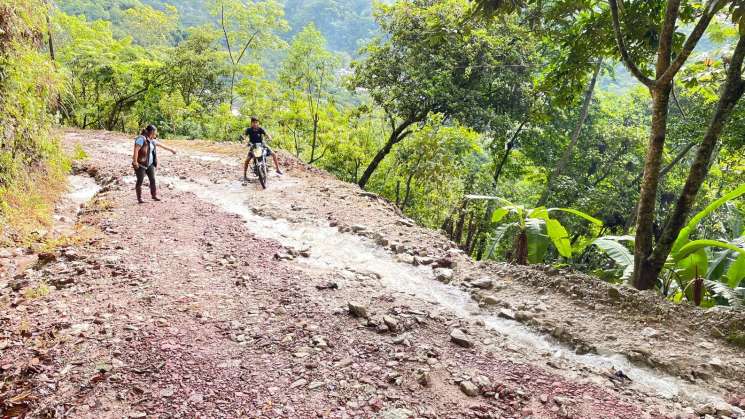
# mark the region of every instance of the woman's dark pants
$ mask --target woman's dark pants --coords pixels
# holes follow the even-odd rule
[[[155,171],[155,166],[152,165],[146,168],[142,166],[135,170],[137,180],[136,185],[136,192],[138,200],[141,200],[142,194],[142,186],[145,176],[147,175],[149,182],[149,186],[152,198],[157,198],[156,190]]]

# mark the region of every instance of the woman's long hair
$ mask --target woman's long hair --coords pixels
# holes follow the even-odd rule
[[[140,135],[144,136],[149,137],[149,135],[157,131],[157,128],[153,125],[149,125],[142,130]]]

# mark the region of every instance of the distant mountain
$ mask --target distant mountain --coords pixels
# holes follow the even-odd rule
[[[375,33],[376,27],[372,14],[372,0],[280,0],[285,6],[285,16],[292,30],[283,36],[289,39],[312,21],[327,38],[329,49],[353,55],[365,40],[369,38]],[[91,19],[103,19],[117,23],[122,11],[140,4],[145,4],[161,9],[167,4],[175,6],[179,11],[183,28],[215,21],[207,12],[204,2],[200,0],[57,0],[57,5],[67,14],[84,15]]]

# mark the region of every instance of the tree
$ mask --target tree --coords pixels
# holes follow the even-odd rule
[[[608,0],[606,17],[609,13],[610,29],[609,38],[614,39],[618,56],[633,76],[649,90],[652,103],[650,132],[637,211],[635,257],[633,283],[639,290],[653,287],[675,240],[690,211],[701,184],[708,171],[710,158],[722,130],[734,106],[742,95],[741,88],[742,60],[739,41],[732,56],[727,81],[722,89],[718,106],[711,119],[708,130],[699,146],[697,157],[689,172],[688,179],[674,209],[667,218],[662,236],[655,242],[655,210],[666,137],[670,100],[675,78],[686,63],[715,16],[728,5],[734,22],[742,27],[742,2],[729,0],[710,0],[705,2],[673,0],[663,1],[633,1],[619,4],[618,0]],[[501,9],[513,9],[522,7],[522,3],[497,0],[478,0],[478,6],[482,14]],[[605,10],[602,2],[579,6],[584,9]],[[677,29],[689,26],[693,29],[686,35]],[[571,9],[577,6],[566,5]]]
[[[508,21],[488,30],[479,22],[468,22],[469,11],[468,2],[464,0],[448,0],[444,1],[419,0],[380,6],[376,20],[384,33],[361,50],[365,59],[354,64],[353,87],[365,89],[386,114],[390,130],[388,138],[370,162],[358,182],[363,189],[383,160],[396,145],[412,133],[412,126],[422,123],[430,113],[439,113],[447,118],[460,118],[476,126],[488,126],[494,114],[504,114],[517,111],[508,105],[524,95],[522,84],[528,76],[529,35]]]
[[[292,41],[287,57],[280,70],[279,78],[287,90],[286,96],[290,102],[299,105],[298,99],[302,97],[302,105],[307,108],[308,115],[312,125],[311,151],[308,163],[312,164],[318,160],[316,153],[318,147],[319,123],[321,108],[328,101],[330,90],[335,84],[340,61],[336,55],[326,50],[326,40],[312,23],[303,29]]]
[[[122,26],[125,31],[138,45],[147,46],[161,46],[170,44],[172,41],[172,35],[178,27],[179,18],[178,10],[173,5],[166,5],[163,11],[155,9],[146,5],[138,5],[124,10]]]
[[[234,106],[235,100],[234,91],[238,77],[242,70],[241,65],[247,55],[253,53],[253,57],[262,50],[280,47],[284,44],[275,32],[287,30],[287,24],[283,18],[283,10],[281,5],[274,0],[250,0],[246,2],[239,0],[210,0],[209,7],[211,14],[219,19],[219,26],[223,32],[223,42],[228,54],[231,67],[230,88],[230,106]]]

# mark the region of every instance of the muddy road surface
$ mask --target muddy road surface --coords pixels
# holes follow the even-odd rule
[[[286,175],[270,174],[268,190],[262,190],[255,178],[242,181],[243,146],[174,141],[178,156],[160,152],[158,173],[161,201],[136,204],[130,162],[132,139],[111,132],[65,131],[65,147],[83,147],[89,158],[77,163],[69,194],[59,208],[54,234],[69,237],[54,249],[1,249],[0,411],[3,417],[184,418],[582,418],[743,417],[745,366],[743,350],[727,342],[727,337],[744,329],[742,312],[718,309],[710,312],[666,303],[655,296],[605,284],[583,275],[546,268],[523,268],[471,261],[441,234],[418,226],[384,200],[281,154]]]

